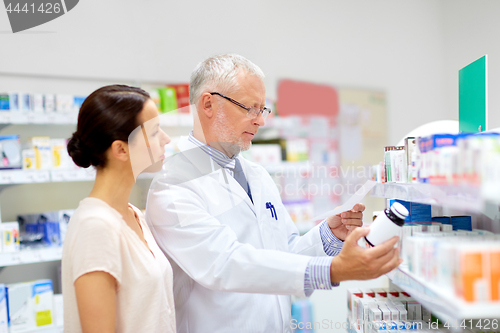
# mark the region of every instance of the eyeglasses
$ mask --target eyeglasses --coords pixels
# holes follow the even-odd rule
[[[259,107],[248,107],[243,104],[236,101],[224,95],[217,92],[212,92],[209,94],[214,95],[218,95],[238,106],[246,110],[247,110],[247,117],[254,119],[258,117],[259,113],[262,113],[263,118],[266,119],[269,114],[271,113],[271,109],[265,107],[262,109],[257,108]]]

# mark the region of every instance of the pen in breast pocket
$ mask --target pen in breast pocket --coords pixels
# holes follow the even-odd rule
[[[278,220],[277,214],[274,206],[271,202],[267,202],[266,205],[266,209],[270,209],[271,215],[276,220]]]

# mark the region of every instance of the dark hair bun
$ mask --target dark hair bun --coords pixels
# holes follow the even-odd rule
[[[107,162],[107,151],[115,140],[120,140],[124,142],[128,142],[129,135],[139,125],[138,120],[138,116],[141,112],[146,102],[150,97],[148,93],[139,88],[121,85],[110,85],[99,88],[88,96],[82,104],[79,113],[77,126],[76,130],[68,143],[67,149],[75,164],[81,167],[86,168],[90,166],[101,167],[105,167]]]
[[[72,136],[70,140],[68,141],[67,150],[69,154],[73,160],[76,165],[85,168],[89,167],[92,163],[91,160],[91,156],[88,152],[88,148],[83,145],[76,131]]]

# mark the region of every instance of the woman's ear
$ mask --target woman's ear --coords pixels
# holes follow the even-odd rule
[[[214,96],[209,93],[205,93],[201,95],[200,103],[201,109],[204,115],[208,118],[212,118],[213,114],[214,116],[213,110],[215,109],[214,106]]]
[[[128,143],[121,140],[116,140],[111,144],[110,151],[111,155],[115,158],[119,160],[124,162],[129,160],[129,150]]]

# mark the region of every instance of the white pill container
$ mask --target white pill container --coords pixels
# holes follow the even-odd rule
[[[395,201],[389,209],[385,209],[383,214],[378,215],[378,216],[370,226],[370,230],[369,234],[364,238],[370,246],[375,246],[384,242],[388,240],[394,236],[400,236],[400,233],[405,222],[404,221],[409,214],[408,210],[401,204]]]

